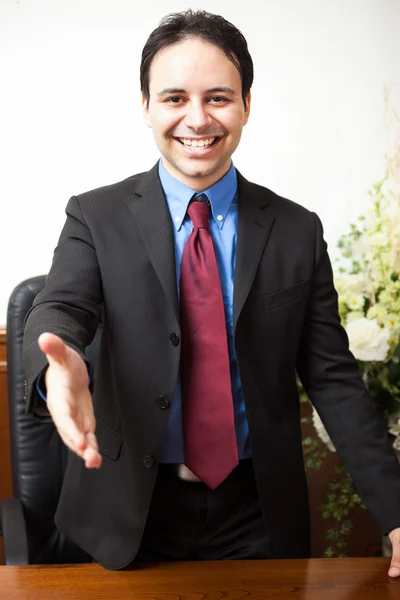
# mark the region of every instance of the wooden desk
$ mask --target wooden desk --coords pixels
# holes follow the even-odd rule
[[[400,600],[400,580],[390,579],[387,575],[389,560],[385,558],[347,559],[276,560],[266,561],[237,561],[143,564],[135,570],[125,571],[109,571],[95,564],[48,566],[0,567],[0,600],[220,600],[395,600]]]

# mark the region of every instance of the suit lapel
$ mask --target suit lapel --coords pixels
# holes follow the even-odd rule
[[[251,288],[261,256],[269,236],[274,220],[273,210],[268,192],[263,188],[249,182],[238,171],[239,206],[238,229],[233,304],[233,319],[235,328],[242,309]]]
[[[160,281],[166,296],[174,311],[178,321],[179,321],[175,255],[175,245],[171,219],[166,200],[158,176],[158,162],[150,171],[145,174],[135,191],[135,197],[128,200],[128,206],[138,226],[144,243],[155,271]]]
[[[159,180],[158,163],[144,175],[134,193],[134,197],[127,200],[128,207],[138,226],[151,261],[165,293],[179,322],[179,311],[176,276],[175,245],[172,222],[165,197]],[[238,171],[239,205],[238,232],[237,240],[233,303],[234,328],[253,283],[259,262],[274,221],[273,210],[268,193],[265,189],[249,182]]]

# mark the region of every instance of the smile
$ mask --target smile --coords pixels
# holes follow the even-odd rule
[[[194,138],[174,137],[174,140],[179,144],[183,151],[187,156],[198,157],[204,157],[212,154],[219,143],[221,138],[217,137],[201,138],[196,139]]]
[[[182,145],[198,148],[198,147],[203,148],[203,147],[207,148],[213,144],[218,138],[214,137],[209,137],[211,138],[196,139],[186,138],[174,138],[177,139]]]

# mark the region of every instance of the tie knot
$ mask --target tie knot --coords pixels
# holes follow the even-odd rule
[[[188,213],[190,217],[195,228],[209,229],[209,224],[210,204],[206,195],[202,194],[194,199],[189,205],[188,209]]]

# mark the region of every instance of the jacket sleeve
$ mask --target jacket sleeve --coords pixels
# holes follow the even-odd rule
[[[84,352],[94,337],[101,313],[102,295],[101,275],[91,233],[82,213],[78,197],[72,197],[66,208],[67,218],[54,253],[52,265],[43,290],[39,293],[26,317],[23,345],[23,362],[26,379],[25,392],[28,412],[32,412],[37,405],[44,404],[36,389],[36,381],[47,365],[47,361],[37,342],[41,333],[50,332],[59,336],[85,359]]]
[[[315,266],[309,304],[298,357],[297,371],[305,389],[322,420],[343,462],[350,474],[365,504],[380,526],[383,533],[400,526],[400,467],[395,454],[389,443],[387,432],[364,384],[356,361],[349,349],[347,335],[340,322],[337,293],[334,287],[332,270],[320,220],[316,215],[312,214],[315,221]]]

